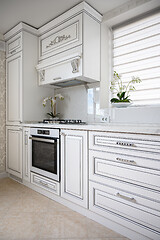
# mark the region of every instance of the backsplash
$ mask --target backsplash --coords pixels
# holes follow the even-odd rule
[[[60,117],[66,119],[80,119],[83,121],[91,122],[98,121],[99,113],[100,115],[99,104],[99,85],[97,84],[92,84],[84,86],[85,85],[83,85],[75,87],[64,88],[55,90],[55,94],[60,93],[64,96],[64,100],[58,100],[57,103],[57,112],[60,113]]]
[[[6,140],[5,131],[5,125],[6,103],[6,92],[5,75],[5,53],[4,51],[0,51],[0,144],[0,173],[5,171],[5,164],[6,156],[6,152],[5,147],[6,149],[5,138]]]

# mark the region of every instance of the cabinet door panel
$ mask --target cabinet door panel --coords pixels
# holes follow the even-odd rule
[[[32,155],[32,151],[31,140],[29,140],[30,129],[28,128],[24,128],[23,131],[23,179],[30,182],[30,164]]]
[[[82,164],[83,159],[82,152],[82,141],[83,141],[82,137],[74,136],[66,136],[65,156],[66,161],[65,162],[65,192],[78,197],[82,199],[82,168],[83,162]],[[74,182],[73,180],[74,178]]]
[[[88,177],[88,173],[87,144],[87,132],[83,131],[62,130],[62,134],[63,134],[61,141],[62,145],[61,144],[62,153],[61,151],[62,163],[62,172],[61,176],[62,182],[62,189],[61,193],[64,198],[78,204],[79,205],[87,208],[88,204],[87,201],[87,197],[88,183],[87,185]]]
[[[18,122],[22,121],[21,112],[21,103],[22,105],[21,92],[22,74],[22,58],[21,53],[19,54],[17,54],[12,57],[10,57],[6,62],[7,66],[7,121]]]
[[[12,174],[16,176],[21,178],[22,176],[22,130],[16,127],[10,127],[8,128],[7,129],[7,171]]]

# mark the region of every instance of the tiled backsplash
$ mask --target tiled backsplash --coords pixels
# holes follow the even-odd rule
[[[5,125],[6,101],[6,92],[5,75],[5,53],[4,51],[0,51],[0,173],[5,171],[5,161],[6,157],[5,144]]]

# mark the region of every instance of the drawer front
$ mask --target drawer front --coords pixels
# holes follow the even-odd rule
[[[69,49],[78,45],[82,44],[82,14],[79,15],[69,20],[57,27],[46,33],[39,38],[40,52],[40,60],[56,54]]]
[[[33,183],[33,184],[46,190],[56,194],[59,195],[60,195],[59,183],[55,181],[51,180],[48,179],[37,174],[33,173],[31,173],[31,183]]]
[[[114,214],[134,223],[137,223],[143,227],[144,226],[149,229],[153,230],[160,235],[160,214],[159,209],[156,210],[160,203],[160,198],[156,199],[156,200],[148,198],[144,198],[141,193],[139,188],[139,194],[133,193],[131,185],[129,189],[128,185],[129,191],[125,190],[125,184],[123,184],[122,189],[117,187],[119,187],[118,182],[112,183],[112,186],[106,186],[98,184],[99,183],[90,182],[89,186],[90,190],[90,204],[89,209],[105,217],[108,217],[108,213]]]
[[[15,36],[11,38],[11,39],[6,42],[6,57],[9,57],[22,50],[22,33],[20,33]]]
[[[90,132],[89,135],[90,142],[89,143],[89,148],[94,150],[107,151],[121,153],[130,154],[134,156],[142,156],[142,152],[144,157],[148,157],[153,158],[159,160],[160,158],[160,136],[135,134],[116,133],[102,132]]]
[[[106,178],[109,177],[120,180],[130,182],[134,184],[141,185],[158,190],[160,190],[160,160],[155,160],[144,158],[130,156],[126,155],[109,153],[90,150],[89,152],[90,170],[90,179],[96,181],[106,184]]]

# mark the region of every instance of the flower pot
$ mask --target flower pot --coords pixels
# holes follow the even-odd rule
[[[112,103],[112,106],[118,108],[125,108],[131,105],[133,103],[129,102],[119,102],[115,103]]]

